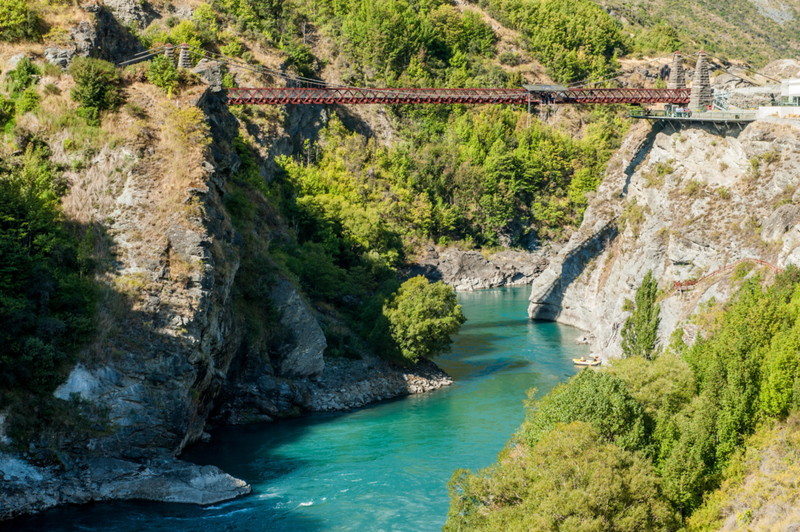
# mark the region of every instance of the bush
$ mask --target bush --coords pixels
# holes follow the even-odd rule
[[[387,320],[392,339],[404,363],[417,364],[422,358],[431,358],[447,350],[452,342],[451,336],[457,332],[466,320],[457,301],[454,289],[440,281],[431,284],[425,277],[419,276],[405,282],[391,301],[384,305],[383,314]]]
[[[172,91],[178,86],[179,76],[178,70],[172,60],[164,56],[157,56],[150,61],[147,72],[147,78],[149,82],[165,91],[166,93],[171,95]]]
[[[75,81],[76,85],[71,92],[71,98],[80,104],[80,114],[90,123],[95,123],[98,119],[101,111],[114,109],[120,104],[121,100],[118,86],[120,79],[116,67],[107,61],[91,58],[76,57],[72,62],[68,71]]]
[[[17,66],[6,74],[6,80],[5,84],[8,91],[13,97],[20,95],[24,90],[36,83],[36,76],[41,76],[41,71],[38,66],[32,63],[28,57],[24,57],[18,62]]]
[[[0,41],[11,42],[22,40],[36,40],[41,36],[40,27],[41,21],[37,13],[30,8],[25,0],[4,0],[0,5]]]
[[[523,62],[522,57],[518,53],[510,51],[506,51],[498,56],[498,59],[501,64],[509,66],[517,66]]]
[[[635,298],[635,306],[631,315],[626,321],[621,333],[623,356],[628,357],[639,356],[649,360],[656,354],[657,333],[660,322],[660,307],[656,302],[658,290],[657,282],[653,276],[652,271],[648,271],[641,285],[637,290]]]
[[[569,423],[580,421],[594,425],[605,440],[628,450],[641,450],[646,448],[648,435],[646,429],[645,414],[643,408],[629,393],[623,380],[604,372],[600,373],[591,370],[582,371],[567,383],[561,384],[539,401],[528,403],[527,418],[518,435],[519,440],[530,446],[534,446],[559,423]]]
[[[40,100],[40,96],[34,87],[28,87],[18,98],[15,104],[16,110],[16,114],[19,115],[32,111],[38,106]]]

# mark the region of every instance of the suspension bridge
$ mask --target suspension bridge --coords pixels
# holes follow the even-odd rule
[[[298,76],[291,76],[283,72],[210,52],[184,44],[177,46],[169,44],[139,53],[118,65],[124,66],[148,60],[159,55],[165,55],[182,68],[192,68],[193,60],[205,59],[285,80],[287,87],[226,88],[228,105],[397,104],[516,104],[539,105],[562,104],[664,104],[671,106],[682,106],[700,112],[711,109],[714,99],[704,52],[699,52],[692,87],[686,87],[682,55],[677,51],[673,56],[667,88],[611,88],[567,87],[559,85],[524,85],[519,88],[372,88],[334,85],[319,80]],[[645,113],[639,118],[655,118],[659,115]]]

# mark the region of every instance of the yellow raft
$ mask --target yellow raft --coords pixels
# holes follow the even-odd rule
[[[580,366],[597,366],[601,364],[601,360],[598,359],[594,360],[577,359],[573,359],[574,364]]]

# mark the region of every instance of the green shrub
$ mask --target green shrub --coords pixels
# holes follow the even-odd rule
[[[678,529],[679,519],[662,493],[660,480],[653,465],[640,455],[608,442],[596,427],[586,423],[576,422],[568,424],[557,424],[535,447],[516,446],[500,453],[499,464],[473,474],[463,470],[456,471],[448,486],[452,503],[443,532],[482,531],[566,531],[665,532]]]
[[[518,53],[510,51],[506,51],[498,56],[498,59],[501,64],[509,66],[517,66],[523,62],[522,57]]]
[[[582,371],[568,382],[558,386],[538,402],[531,401],[528,405],[526,419],[516,438],[530,446],[534,446],[559,423],[569,423],[580,421],[594,425],[605,440],[628,450],[642,450],[647,448],[648,436],[644,409],[629,393],[623,380],[608,373],[589,370]]]
[[[36,76],[41,76],[41,71],[38,66],[32,63],[28,57],[23,57],[18,63],[15,68],[6,74],[6,80],[5,84],[8,91],[12,96],[17,96],[36,82]]]
[[[226,56],[235,57],[240,57],[244,50],[240,42],[235,39],[231,39],[229,43],[221,47],[220,48],[221,53]]]
[[[20,115],[33,110],[39,105],[40,97],[35,87],[29,87],[24,90],[15,103],[16,110],[16,114]]]
[[[147,72],[147,78],[149,82],[163,90],[169,95],[177,88],[179,79],[179,72],[172,60],[164,56],[157,56],[150,61]]]
[[[11,42],[22,40],[36,40],[40,38],[41,34],[40,29],[41,21],[37,13],[32,9],[25,0],[4,0],[0,5],[0,41]]]
[[[77,85],[71,91],[71,98],[80,104],[80,114],[90,123],[96,123],[101,111],[115,109],[121,102],[121,98],[118,85],[120,80],[116,67],[107,61],[91,58],[76,57],[72,62],[68,71]]]

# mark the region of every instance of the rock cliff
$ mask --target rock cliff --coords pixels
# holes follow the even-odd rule
[[[624,309],[648,270],[652,270],[665,294],[660,299],[662,320],[659,331],[662,346],[676,325],[686,321],[698,306],[711,300],[722,301],[731,296],[733,269],[714,273],[744,258],[761,259],[777,267],[800,261],[800,229],[797,225],[800,176],[800,125],[794,122],[775,120],[738,127],[695,126],[678,129],[640,122],[635,125],[608,167],[606,177],[590,204],[580,228],[532,285],[529,314],[532,319],[556,320],[586,330],[594,351],[606,358],[621,355],[621,326],[629,314]],[[673,291],[673,282],[702,278],[713,273],[688,292]],[[772,275],[771,269],[764,267],[764,275]]]
[[[479,251],[463,251],[456,248],[448,248],[438,253],[434,247],[429,247],[425,255],[413,265],[402,272],[403,277],[407,278],[422,275],[433,282],[441,281],[453,287],[458,291],[467,291],[508,286],[521,286],[530,284],[546,267],[548,263],[547,257],[553,254],[553,248],[559,245],[550,245],[532,252],[508,250],[493,254],[486,257]]]

